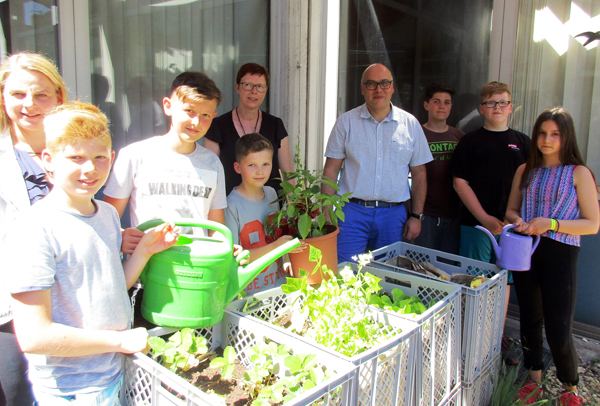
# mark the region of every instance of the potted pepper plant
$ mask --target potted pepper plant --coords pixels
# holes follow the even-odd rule
[[[297,145],[295,159],[295,171],[281,173],[281,183],[282,189],[278,191],[281,210],[268,216],[264,223],[268,242],[276,240],[283,235],[289,235],[299,238],[308,244],[320,250],[322,254],[322,262],[330,269],[337,271],[337,249],[338,219],[344,220],[344,214],[342,208],[349,199],[350,193],[329,195],[321,192],[321,184],[325,183],[335,190],[339,191],[337,184],[323,177],[323,170],[311,170],[305,169],[300,158],[300,151]],[[321,282],[322,277],[314,249],[307,249],[301,252],[289,254],[292,268],[295,277],[300,277],[300,270],[308,272],[308,282],[312,284]],[[326,219],[325,210],[329,215],[329,220]]]

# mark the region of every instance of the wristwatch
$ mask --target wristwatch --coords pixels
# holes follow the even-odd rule
[[[420,213],[422,214],[411,213],[411,217],[418,219],[420,221],[422,221],[424,217],[424,214]]]

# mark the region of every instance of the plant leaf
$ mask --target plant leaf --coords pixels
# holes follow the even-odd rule
[[[231,378],[233,376],[234,372],[234,366],[233,364],[229,364],[225,366],[224,366],[222,370],[222,379],[227,380]]]
[[[228,364],[227,363],[225,359],[222,357],[215,357],[211,362],[209,366],[211,368],[221,368]]]
[[[298,221],[298,230],[302,239],[306,239],[309,234],[311,230],[312,220],[309,215],[308,213],[304,213],[299,216]]]
[[[285,359],[284,364],[289,368],[291,373],[293,374],[301,370],[302,368],[302,363],[299,357],[297,356],[290,356]]]
[[[312,262],[317,262],[322,255],[321,250],[311,245],[309,245],[309,261]]]
[[[225,348],[223,355],[223,357],[228,364],[232,364],[235,362],[237,353],[236,352],[234,348],[230,346],[229,346]]]

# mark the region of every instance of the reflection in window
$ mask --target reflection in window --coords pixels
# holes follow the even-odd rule
[[[2,28],[0,42],[1,59],[4,60],[7,55],[23,51],[38,52],[54,61],[59,67],[58,50],[58,23],[56,15],[55,0],[20,1],[16,0],[0,2],[0,24]]]
[[[198,1],[131,0],[124,1],[93,0],[89,2],[93,102],[100,106],[111,119],[115,150],[138,140],[166,133],[169,122],[162,109],[162,99],[169,94],[171,82],[177,75],[187,70],[203,71],[216,82],[223,94],[224,99],[218,110],[219,114],[231,110],[237,101],[235,89],[235,76],[239,67],[244,63],[253,62],[268,66],[268,39],[269,15],[268,0],[255,0],[216,2]]]
[[[454,1],[416,0],[342,0],[342,16],[348,20],[341,22],[340,83],[340,104],[338,109],[339,114],[364,103],[359,86],[362,73],[368,65],[378,62],[388,65],[394,77],[395,94],[391,100],[394,104],[415,115],[422,123],[428,119],[423,107],[424,88],[431,82],[438,81],[446,82],[457,90],[452,111],[448,121],[453,126],[476,110],[479,99],[478,94],[480,87],[488,81],[490,25],[493,0],[458,0]],[[467,118],[466,123],[473,122]]]
[[[584,46],[589,38],[575,35],[586,32],[596,32],[600,30],[600,4],[594,0],[584,0],[580,1],[560,0],[547,7],[539,7],[539,2],[521,2],[519,6],[518,36],[516,46],[516,55],[513,73],[513,99],[515,103],[511,126],[529,135],[536,118],[543,110],[556,106],[564,106],[573,116],[578,139],[578,145],[587,164],[597,175],[600,171],[600,117],[597,113],[600,109],[600,64],[597,56],[600,40],[594,40]]]

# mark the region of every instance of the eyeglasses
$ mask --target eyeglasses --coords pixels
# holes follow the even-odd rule
[[[500,106],[501,108],[505,108],[509,106],[511,103],[511,101],[488,101],[481,103],[481,105],[485,105],[486,107],[491,109],[496,107],[496,105]]]
[[[246,82],[241,82],[240,85],[243,89],[247,91],[251,91],[255,88],[259,93],[263,93],[267,91],[268,86],[266,85],[258,84],[254,84]]]
[[[361,83],[369,90],[376,90],[378,86],[383,90],[386,90],[390,88],[393,82],[394,81],[385,80],[378,82],[370,80],[366,82]]]

